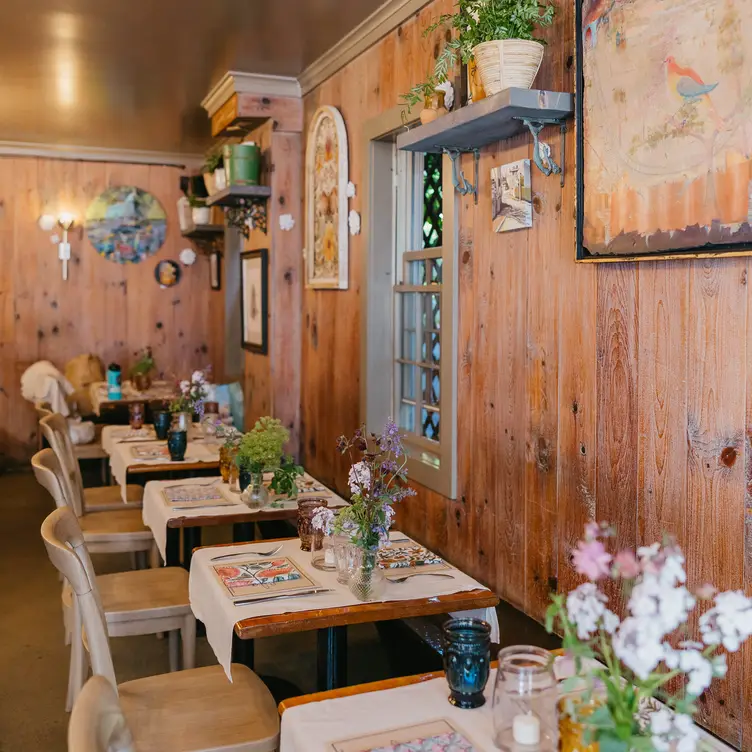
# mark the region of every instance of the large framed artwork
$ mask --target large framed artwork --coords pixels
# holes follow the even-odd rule
[[[247,350],[261,354],[266,354],[268,350],[268,251],[263,249],[241,253],[241,283],[242,347]]]
[[[749,76],[752,53],[746,49],[745,29],[752,28],[752,3],[747,0],[577,0],[577,107],[578,129],[577,170],[577,255],[580,260],[652,259],[704,255],[752,254],[752,83]]]
[[[306,285],[311,288],[330,289],[348,289],[348,199],[346,193],[348,179],[348,146],[345,125],[339,110],[330,106],[321,106],[314,115],[308,133],[306,163]]]

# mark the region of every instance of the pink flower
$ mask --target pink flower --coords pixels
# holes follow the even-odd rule
[[[632,551],[626,549],[617,553],[614,561],[614,565],[619,575],[624,578],[629,579],[637,578],[641,571],[640,565],[636,557]]]
[[[577,548],[572,553],[572,564],[575,570],[580,574],[585,576],[589,579],[595,581],[609,575],[612,557],[607,552],[602,542],[597,540],[579,541]]]
[[[585,527],[585,540],[590,541],[595,540],[599,535],[601,531],[600,525],[595,522],[588,522]]]

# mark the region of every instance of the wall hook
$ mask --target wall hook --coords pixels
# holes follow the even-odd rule
[[[452,177],[455,188],[462,196],[473,193],[476,205],[478,201],[478,195],[477,191],[479,179],[479,165],[480,153],[478,149],[473,149],[474,161],[474,185],[469,182],[460,168],[459,159],[462,152],[458,149],[451,149],[444,147],[443,152],[448,155],[452,163]]]

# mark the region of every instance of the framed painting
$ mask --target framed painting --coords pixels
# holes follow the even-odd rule
[[[308,133],[306,160],[306,287],[328,289],[348,289],[348,199],[346,193],[348,179],[348,146],[345,125],[341,115],[335,107],[323,106],[314,114]]]
[[[752,27],[752,3],[742,0],[577,0],[577,259],[588,261],[636,260],[709,255],[752,254],[752,87],[748,73],[752,55],[746,50],[744,30]]]
[[[242,347],[247,350],[261,354],[266,354],[268,350],[268,251],[264,249],[241,253],[241,311]]]

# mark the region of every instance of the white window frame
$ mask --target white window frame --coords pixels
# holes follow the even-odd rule
[[[438,443],[410,432],[405,442],[408,450],[408,474],[411,479],[450,499],[457,497],[457,434],[456,421],[458,353],[456,344],[458,303],[457,254],[458,244],[456,220],[459,204],[452,182],[451,160],[443,156],[442,175],[443,214],[442,243],[441,249],[422,249],[422,222],[401,222],[397,218],[406,214],[397,210],[397,201],[407,201],[406,211],[423,218],[422,160],[409,158],[395,149],[393,136],[402,126],[400,109],[396,108],[365,124],[364,130],[363,215],[362,229],[366,240],[361,289],[362,306],[361,323],[361,418],[370,431],[379,431],[388,417],[398,418],[395,386],[400,378],[398,337],[395,322],[400,321],[395,285],[403,281],[403,250],[416,251],[421,255],[442,257],[440,393],[441,424]],[[410,168],[398,170],[398,160]]]

